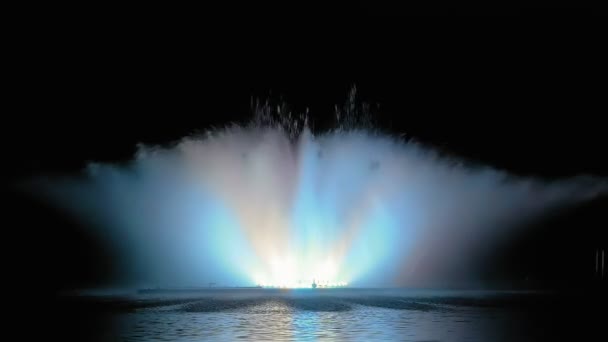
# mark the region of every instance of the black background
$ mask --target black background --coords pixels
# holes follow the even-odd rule
[[[57,8],[32,10],[34,21],[19,21],[11,27],[13,44],[7,53],[12,61],[4,67],[10,75],[2,124],[6,179],[9,187],[35,176],[76,174],[90,161],[118,162],[130,160],[138,143],[166,145],[186,135],[235,122],[246,123],[251,116],[250,100],[255,98],[285,101],[296,113],[308,109],[317,129],[331,126],[335,105],[342,105],[353,85],[357,86],[359,99],[376,107],[376,126],[390,134],[404,134],[449,154],[525,176],[556,179],[584,174],[608,177],[608,162],[605,156],[607,69],[598,29],[569,19],[567,28],[558,28],[556,22],[519,25],[505,22],[494,32],[490,21],[472,23],[466,31],[452,30],[458,22],[408,23],[361,16],[365,2],[341,12],[338,6],[326,8],[323,25],[312,19],[290,22],[290,16],[252,15],[248,20],[209,20],[210,15],[177,17],[178,10],[101,7],[75,8]],[[117,261],[70,218],[14,190],[8,199],[4,257],[12,291],[40,290],[44,293],[102,284],[116,272]],[[514,237],[488,261],[487,279],[501,279],[514,286],[568,289],[600,287],[593,273],[595,248],[606,246],[606,197],[538,223],[524,236]],[[351,16],[347,22],[332,20],[336,12]],[[302,13],[314,12],[320,7],[304,6]],[[297,26],[296,34],[285,28]]]
[[[16,190],[17,183],[35,176],[77,174],[89,161],[120,162],[132,159],[137,143],[166,144],[193,133],[234,122],[246,123],[251,118],[250,98],[284,100],[296,112],[308,109],[317,129],[331,126],[334,106],[343,104],[353,84],[357,86],[359,99],[377,108],[376,127],[393,134],[404,134],[449,154],[521,175],[551,180],[583,174],[608,177],[606,150],[607,77],[606,56],[602,48],[602,30],[592,17],[580,19],[579,14],[601,14],[602,8],[583,4],[538,4],[480,7],[463,5],[456,8],[437,3],[407,6],[392,3],[360,1],[354,5],[298,3],[292,5],[260,4],[243,6],[236,3],[199,8],[167,8],[162,5],[89,4],[32,6],[10,14],[4,51],[3,77],[5,81],[1,131],[4,179],[9,190],[5,198],[2,246],[3,282],[11,315],[17,319],[19,332],[42,337],[63,337],[68,329],[83,330],[89,337],[97,329],[84,324],[103,320],[78,318],[83,312],[55,300],[61,290],[104,285],[118,270],[119,261],[73,219]],[[584,293],[607,287],[593,275],[595,248],[606,247],[608,201],[605,197],[534,223],[523,234],[504,241],[503,247],[488,257],[484,278],[517,288],[580,290]],[[436,19],[418,21],[398,16],[411,14],[533,14],[532,20],[521,21],[488,19],[475,21]],[[540,19],[538,14],[561,14],[560,18]],[[231,14],[244,8],[244,19]],[[593,303],[596,297],[590,296],[583,303]],[[216,17],[217,7],[225,16]]]

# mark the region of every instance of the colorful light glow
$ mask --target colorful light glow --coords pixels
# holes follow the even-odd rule
[[[366,131],[334,131],[315,136],[306,128],[294,136],[276,126],[231,127],[213,132],[203,138],[190,138],[169,149],[141,148],[135,161],[129,167],[98,164],[90,165],[88,178],[59,181],[35,185],[52,196],[54,202],[75,213],[97,229],[98,236],[117,250],[118,258],[136,281],[152,285],[213,283],[286,288],[311,287],[314,281],[319,287],[360,286],[426,285],[445,269],[456,269],[467,262],[478,241],[489,241],[515,217],[524,219],[552,205],[593,197],[607,188],[592,180],[582,179],[548,185],[533,180],[518,179],[489,168],[470,169],[441,158],[423,147]]]

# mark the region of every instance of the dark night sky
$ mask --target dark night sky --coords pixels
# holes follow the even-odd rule
[[[454,45],[428,50],[394,53],[397,47],[376,51],[363,44],[359,47],[342,49],[339,45],[317,50],[280,52],[263,46],[230,50],[228,59],[214,49],[202,49],[194,56],[189,49],[182,58],[167,51],[126,49],[119,53],[87,43],[77,51],[66,45],[48,45],[36,52],[26,54],[17,86],[19,103],[4,130],[11,136],[23,138],[18,147],[8,150],[18,161],[10,171],[18,173],[80,168],[86,160],[122,160],[131,156],[136,143],[167,143],[187,134],[232,122],[246,122],[250,116],[250,98],[283,100],[298,113],[308,108],[317,127],[326,126],[333,116],[334,105],[343,105],[352,84],[357,86],[359,99],[379,108],[376,119],[379,127],[397,134],[405,133],[417,139],[467,158],[519,173],[546,176],[565,176],[580,173],[608,174],[608,168],[602,155],[606,130],[604,124],[607,68],[600,63],[599,48],[573,53],[559,50],[538,54],[534,51],[514,51],[496,46],[485,49]]]
[[[468,43],[458,35],[440,38],[397,31],[390,34],[337,37],[317,46],[317,40],[249,34],[238,39],[202,38],[196,40],[148,37],[112,28],[106,38],[104,26],[80,33],[77,25],[67,25],[68,35],[39,31],[15,51],[17,76],[9,93],[17,105],[4,110],[7,121],[2,126],[9,184],[34,175],[75,173],[89,161],[121,162],[132,158],[137,143],[166,144],[185,135],[235,121],[246,122],[250,115],[250,97],[283,99],[297,112],[309,107],[312,120],[321,127],[331,121],[334,106],[343,104],[352,85],[357,84],[359,99],[379,107],[377,121],[380,128],[396,134],[403,133],[457,156],[519,174],[551,178],[573,176],[582,173],[608,177],[605,116],[608,111],[606,99],[608,73],[605,55],[590,36],[583,40],[575,34],[547,40],[544,34],[532,35],[523,40],[488,34]],[[113,261],[106,256],[108,252],[82,233],[75,222],[32,200],[13,194],[9,212],[17,223],[6,237],[7,243],[23,246],[23,263],[10,265],[23,284],[39,284],[38,269],[59,288],[95,284],[113,271]],[[605,245],[607,202],[605,198],[584,207],[538,223],[526,236],[515,237],[493,256],[503,271],[498,277],[513,277],[515,283],[528,276],[535,277],[546,287],[563,273],[554,265],[565,260],[575,263],[565,285],[573,286],[578,276],[587,277],[586,269],[575,266],[584,264],[593,243]],[[296,43],[286,49],[274,41]]]

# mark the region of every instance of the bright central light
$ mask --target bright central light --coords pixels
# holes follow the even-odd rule
[[[302,281],[295,282],[284,281],[276,283],[260,282],[256,285],[266,288],[286,288],[290,289],[305,288],[331,288],[344,287],[348,286],[348,282],[340,281],[335,282],[333,281],[320,281],[312,280],[308,282]]]
[[[334,263],[330,260],[326,260],[317,267],[311,267],[302,262],[295,262],[293,258],[273,258],[272,262],[268,265],[269,274],[258,274],[254,280],[256,285],[267,288],[325,288],[342,287],[347,286],[347,282],[340,278]]]

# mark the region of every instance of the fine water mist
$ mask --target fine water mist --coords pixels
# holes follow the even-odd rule
[[[185,138],[170,146],[140,146],[133,160],[125,164],[91,163],[80,176],[37,179],[30,184],[29,189],[77,217],[114,251],[116,263],[123,268],[124,279],[116,279],[116,283],[135,286],[205,286],[210,283],[228,286],[309,286],[312,281],[330,284],[347,283],[352,286],[441,286],[453,280],[475,285],[477,259],[500,238],[513,233],[527,221],[561,207],[593,198],[607,189],[605,180],[584,176],[552,182],[514,176],[502,171],[443,156],[429,147],[364,126],[339,124],[333,129],[317,133],[306,120],[285,115],[279,120],[268,120],[268,113],[282,109],[257,108],[257,116],[250,124],[228,126]],[[353,119],[341,113],[340,123]]]

